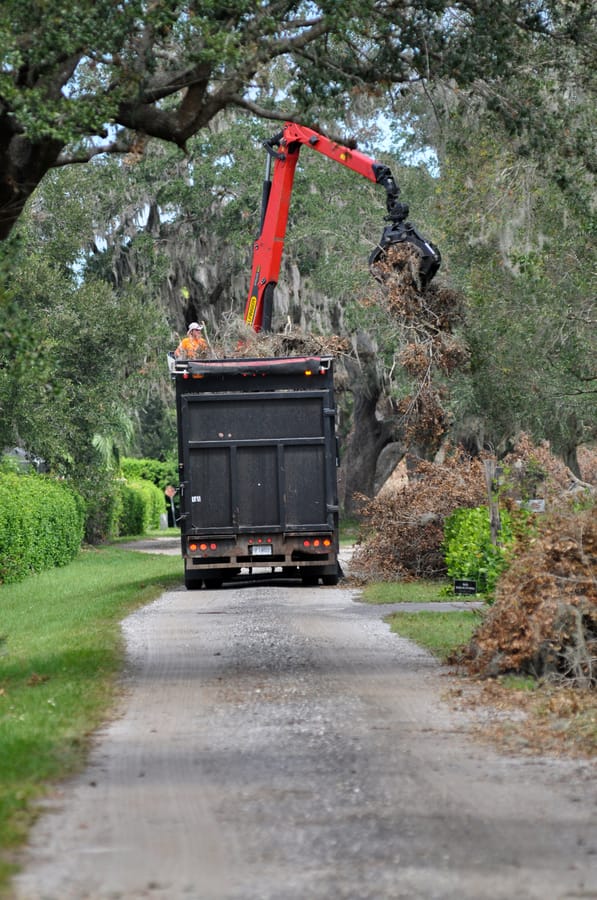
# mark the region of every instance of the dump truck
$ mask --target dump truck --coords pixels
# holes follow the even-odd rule
[[[175,382],[179,448],[181,537],[186,588],[215,587],[238,575],[272,574],[301,578],[304,584],[336,584],[339,577],[338,552],[338,502],[336,480],[337,451],[332,358],[297,357],[288,359],[172,360],[171,371]]]
[[[187,588],[217,587],[231,578],[265,573],[300,578],[306,584],[335,585],[340,577],[336,469],[338,462],[332,358],[320,356],[277,358],[178,359],[170,354],[170,370],[175,383],[179,449],[181,545]],[[267,152],[259,233],[253,245],[251,280],[243,318],[254,332],[271,331],[274,292],[280,270],[294,176],[301,148],[305,145],[386,189],[387,224],[368,261],[373,275],[379,277],[376,266],[392,245],[406,245],[416,256],[423,288],[435,275],[442,259],[436,246],[425,239],[407,219],[409,211],[389,168],[364,154],[296,123],[286,123],[283,129],[263,144]]]

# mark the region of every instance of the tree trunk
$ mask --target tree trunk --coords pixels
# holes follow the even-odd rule
[[[360,362],[350,359],[345,360],[349,378],[349,389],[353,395],[353,421],[343,454],[341,473],[341,483],[344,511],[348,516],[356,513],[358,505],[355,500],[355,494],[362,494],[369,497],[374,496],[376,466],[379,455],[384,447],[392,438],[392,427],[377,415],[378,402],[382,392],[382,385],[376,357],[376,349],[365,335],[360,334],[357,339],[357,350]]]

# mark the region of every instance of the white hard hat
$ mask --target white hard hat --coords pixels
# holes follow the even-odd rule
[[[189,333],[194,330],[200,330],[200,332],[203,328],[203,325],[196,322],[192,322],[189,326],[188,329],[188,333]]]

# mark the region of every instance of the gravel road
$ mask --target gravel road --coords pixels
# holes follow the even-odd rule
[[[357,603],[352,592],[339,588],[306,588],[289,584],[240,586],[214,591],[173,590],[124,621],[129,657],[121,705],[116,718],[98,733],[88,770],[55,793],[35,828],[21,874],[14,881],[16,900],[95,900],[145,898],[161,900],[465,900],[597,898],[596,796],[593,766],[586,762],[505,757],[493,753],[468,735],[469,720],[441,699],[450,677],[426,652],[390,633],[380,618],[386,610]]]

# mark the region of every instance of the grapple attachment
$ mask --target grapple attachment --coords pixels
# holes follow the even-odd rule
[[[374,278],[382,284],[386,281],[392,269],[400,266],[402,260],[408,257],[411,268],[414,260],[416,267],[416,279],[419,283],[421,289],[425,289],[439,269],[441,262],[441,255],[437,246],[423,238],[412,224],[406,221],[392,221],[385,227],[378,244],[369,257],[369,267]],[[405,254],[390,254],[391,260],[388,256],[389,247],[401,247],[409,253]]]

